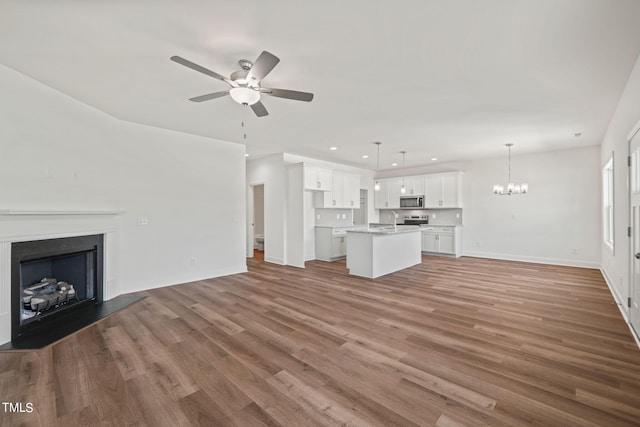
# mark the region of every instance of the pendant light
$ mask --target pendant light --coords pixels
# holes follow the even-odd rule
[[[494,194],[499,195],[525,194],[528,192],[528,184],[524,183],[520,184],[514,184],[511,180],[511,147],[514,145],[511,143],[504,144],[508,147],[509,152],[508,163],[508,181],[506,193],[503,185],[494,185],[493,190]]]
[[[377,161],[376,176],[378,175],[379,171],[379,163],[380,155],[379,157],[380,152],[380,148],[381,142],[375,142],[373,143],[377,145]],[[381,188],[380,185],[379,181],[376,179],[374,187],[374,191],[380,191]]]
[[[401,189],[400,190],[401,194],[405,194],[406,192],[405,184],[404,179],[405,179],[403,174],[402,181]],[[403,158],[402,167],[404,173],[405,163],[405,159],[406,151],[401,151]]]

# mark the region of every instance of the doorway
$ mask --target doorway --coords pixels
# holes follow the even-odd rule
[[[266,242],[265,236],[264,201],[264,184],[257,184],[248,186],[247,199],[247,247],[246,254],[247,258],[251,258],[255,257],[260,259],[264,259],[264,254]]]

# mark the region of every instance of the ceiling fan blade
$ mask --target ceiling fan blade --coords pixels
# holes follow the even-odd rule
[[[229,95],[229,91],[219,91],[221,92],[216,92],[199,96],[191,98],[189,98],[190,101],[197,102],[201,102],[210,100],[222,97],[228,95]]]
[[[268,74],[272,71],[275,66],[279,63],[280,59],[275,56],[267,51],[263,51],[256,60],[247,75],[247,81],[252,81],[259,82]]]
[[[309,102],[313,99],[314,95],[311,93],[289,90],[269,88],[261,88],[260,92],[264,94],[282,98]]]
[[[258,117],[262,117],[268,115],[268,112],[260,100],[250,106],[251,108]]]
[[[201,66],[183,58],[178,56],[172,56],[170,59],[175,62],[209,76],[226,82],[232,86],[234,86],[231,80],[215,72]]]

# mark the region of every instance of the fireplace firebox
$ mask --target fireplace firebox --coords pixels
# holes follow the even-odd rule
[[[12,340],[29,336],[48,333],[47,328],[56,321],[60,321],[67,315],[88,305],[103,302],[103,234],[11,243]]]

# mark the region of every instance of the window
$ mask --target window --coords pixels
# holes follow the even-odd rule
[[[603,185],[603,240],[612,252],[614,249],[614,176],[613,153],[603,169],[603,177],[602,181]]]

